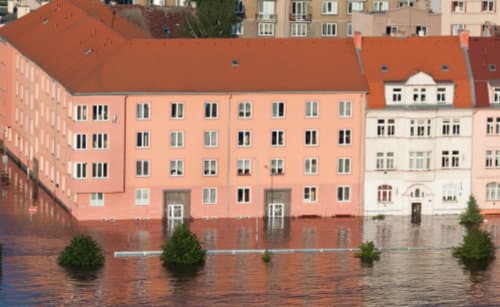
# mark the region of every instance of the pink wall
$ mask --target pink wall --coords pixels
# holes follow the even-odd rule
[[[487,135],[486,130],[487,117],[500,118],[500,110],[496,110],[491,108],[486,108],[484,109],[478,109],[474,115],[473,124],[473,142],[472,146],[473,150],[472,169],[472,192],[476,199],[479,207],[487,213],[500,213],[500,201],[488,201],[486,197],[486,186],[488,183],[495,182],[500,183],[500,168],[486,168],[486,151],[489,150],[493,151],[493,166],[495,163],[495,151],[500,151],[500,134]]]

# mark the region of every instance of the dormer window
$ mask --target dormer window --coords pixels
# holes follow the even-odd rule
[[[401,102],[402,94],[402,89],[400,88],[393,88],[392,93],[392,100],[395,102]]]
[[[444,103],[446,100],[446,88],[437,88],[437,102],[440,103]]]
[[[498,104],[500,104],[500,88],[494,88],[493,103]]]

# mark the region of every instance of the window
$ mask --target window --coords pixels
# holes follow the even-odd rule
[[[393,102],[401,102],[402,98],[402,89],[400,88],[393,88],[392,91],[392,98]]]
[[[271,145],[274,146],[284,146],[285,140],[284,131],[280,130],[275,130],[271,132]]]
[[[386,26],[386,33],[384,33],[388,36],[396,36],[398,33],[398,27],[393,25],[388,25],[390,26]]]
[[[493,151],[489,150],[486,151],[485,160],[485,167],[488,168],[492,168],[493,166]]]
[[[442,196],[442,200],[445,202],[453,202],[457,201],[458,187],[456,184],[447,184],[443,186],[443,192],[442,190],[443,195]]]
[[[451,120],[449,119],[445,119],[443,120],[442,129],[442,135],[446,136],[451,134],[455,136],[460,135],[460,121],[459,119],[455,119]]]
[[[238,176],[249,175],[251,174],[251,161],[248,159],[238,159],[237,162],[237,174]]]
[[[461,31],[465,30],[465,25],[463,24],[452,24],[451,27],[451,35],[458,35]]]
[[[272,118],[284,118],[285,116],[285,103],[281,101],[277,102],[273,102],[272,105]]]
[[[458,119],[454,119],[453,121],[452,130],[452,134],[455,136],[460,135],[460,120]]]
[[[307,11],[307,2],[305,1],[297,1],[293,0],[291,4],[292,4],[291,8],[291,12],[292,18],[293,16],[295,20],[304,20],[306,17],[308,12]]]
[[[351,190],[350,186],[337,186],[337,201],[340,202],[350,202],[351,200],[350,195],[351,197]]]
[[[204,115],[206,119],[214,119],[218,117],[217,104],[218,103],[210,102],[206,102],[204,105]]]
[[[218,141],[218,132],[214,130],[204,131],[204,146],[207,147],[217,147]]]
[[[96,133],[92,135],[92,143],[93,149],[100,150],[104,149],[108,149],[108,134],[106,133]]]
[[[351,172],[351,158],[346,157],[342,157],[337,159],[337,173],[340,174],[350,174]]]
[[[184,135],[183,131],[172,131],[170,134],[170,147],[175,148],[182,148],[184,145]]]
[[[459,166],[459,151],[456,150],[452,151],[444,150],[446,151],[442,151],[442,168],[458,168]]]
[[[326,37],[332,37],[337,36],[337,24],[335,23],[323,23],[322,25],[321,32],[321,36]]]
[[[216,204],[217,196],[217,189],[213,187],[208,187],[210,188],[203,188],[203,204],[208,205]]]
[[[426,89],[424,88],[414,88],[413,91],[413,102],[425,102],[426,100]]]
[[[497,104],[500,103],[500,88],[494,88],[493,101],[493,103]]]
[[[74,141],[73,148],[76,150],[83,150],[87,149],[86,134],[74,134]]]
[[[431,120],[420,119],[418,120],[410,120],[410,136],[430,136],[431,134]]]
[[[494,12],[495,10],[495,1],[493,0],[489,0],[487,1],[482,1],[482,12]]]
[[[250,188],[246,187],[241,187],[237,188],[237,203],[240,204],[246,204],[250,203]]]
[[[252,103],[250,102],[240,102],[239,105],[239,118],[251,118],[252,114]]]
[[[170,104],[171,110],[170,115],[171,119],[183,119],[184,117],[184,105],[183,103],[175,102]]]
[[[284,160],[280,158],[273,158],[275,159],[271,159],[271,175],[275,176],[276,175],[283,175],[284,173]]]
[[[349,101],[340,101],[339,106],[339,117],[344,118],[348,118],[352,117],[352,103]]]
[[[291,36],[294,37],[306,37],[308,34],[308,24],[304,22],[292,22],[291,25]]]
[[[74,178],[77,179],[86,179],[87,177],[87,163],[85,162],[76,162],[74,165]]]
[[[348,4],[348,8],[347,12],[349,16],[350,14],[351,16],[352,12],[362,12],[364,8],[364,1],[349,1]]]
[[[316,158],[305,158],[304,171],[305,174],[308,175],[316,175],[318,172],[318,166],[317,168],[318,163],[318,159]]]
[[[251,131],[238,131],[238,138],[237,143],[239,147],[250,147],[251,145]]]
[[[378,203],[384,203],[382,204],[391,203],[392,201],[392,186],[388,185],[379,185],[377,189],[377,199]]]
[[[445,119],[444,121],[443,119],[442,130],[442,135],[447,136],[445,135],[450,135],[450,121],[449,119]]]
[[[104,162],[99,162],[95,163],[92,163],[92,177],[95,179],[104,179],[108,177],[108,163]]]
[[[463,13],[464,11],[464,1],[452,1],[451,8],[451,12],[456,13]]]
[[[149,132],[143,131],[139,131],[141,132],[137,132],[136,137],[136,147],[139,148],[148,148],[150,144],[149,137]]]
[[[74,108],[74,120],[77,121],[86,121],[87,119],[87,106],[85,105],[76,105]]]
[[[492,135],[495,134],[495,118],[491,117],[488,117],[487,119],[486,132],[488,135]],[[500,118],[497,118],[497,126],[496,124],[497,129],[497,133],[498,133],[498,129],[499,125],[498,124],[500,120]]]
[[[417,171],[425,170],[429,170],[430,168],[430,152],[410,152],[409,155],[409,169],[412,170],[419,170]]]
[[[274,36],[275,23],[259,23],[258,26],[258,36]]]
[[[106,121],[109,119],[108,116],[108,105],[93,105],[93,109],[92,107],[93,113],[93,120],[96,121]]]
[[[304,189],[304,202],[310,203],[312,202],[316,202],[317,200],[317,187],[315,186],[305,186]]]
[[[415,3],[415,0],[399,0],[399,7],[413,7]]]
[[[352,24],[350,21],[348,24],[347,22],[347,27],[346,32],[348,37],[352,36],[353,33],[352,28]]]
[[[389,2],[386,0],[384,1],[374,1],[373,4],[373,10],[376,12],[383,12],[388,10],[389,8]]]
[[[417,27],[416,25],[416,30],[415,34],[418,36],[426,36],[427,34],[427,26],[423,25],[418,25]]]
[[[217,174],[217,160],[209,159],[211,160],[204,160],[203,164],[204,170],[204,176],[216,176]]]
[[[377,152],[376,155],[376,169],[379,170],[391,170],[395,168],[394,163],[394,153],[392,152]]]
[[[150,173],[149,160],[137,160],[136,163],[136,176],[139,177],[144,177],[149,176]]]
[[[137,190],[136,188],[135,199],[135,204],[138,205],[149,205],[150,201],[150,190],[145,188],[138,188]]]
[[[184,174],[184,165],[183,160],[171,160],[170,163],[170,175],[175,177],[176,176],[183,176]]]
[[[437,88],[437,100],[438,104],[440,103],[444,103],[446,100],[446,89],[444,88]]]
[[[233,24],[231,28],[232,33],[230,33],[234,36],[239,36],[243,35],[244,31],[243,23],[242,22],[238,22],[234,24]]]
[[[351,130],[349,129],[342,129],[340,130],[339,131],[339,139],[338,144],[341,145],[350,145],[351,143]]]
[[[377,122],[377,135],[380,136],[393,136],[395,133],[395,120],[393,119],[378,119]]]
[[[496,201],[500,200],[500,183],[494,182],[487,184],[486,189],[487,194],[486,197],[488,201]]]
[[[323,1],[322,3],[322,7],[321,14],[324,15],[336,15],[338,12],[338,8],[337,1]]]
[[[90,206],[104,206],[104,193],[100,192],[96,193],[90,193]]]
[[[305,117],[308,118],[315,118],[319,117],[319,103],[316,101],[307,101],[306,104]]]
[[[317,146],[318,144],[318,131],[316,130],[306,130],[305,133],[305,146]]]
[[[146,120],[150,118],[150,104],[148,103],[137,103],[136,108],[136,118],[139,120]]]

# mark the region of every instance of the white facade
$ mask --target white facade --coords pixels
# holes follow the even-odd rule
[[[463,211],[471,191],[470,183],[471,179],[472,109],[455,109],[451,106],[437,102],[436,94],[428,95],[442,85],[435,82],[424,82],[430,76],[418,73],[396,85],[406,92],[413,93],[413,89],[418,87],[418,91],[424,90],[427,95],[422,104],[420,95],[412,105],[413,96],[401,101],[401,105],[397,106],[386,99],[387,105],[392,105],[384,109],[368,110],[366,124],[365,185],[364,184],[365,202],[365,215],[385,214],[390,215],[410,215],[414,209],[425,215],[436,214],[455,214]],[[392,91],[395,82],[385,84],[385,91]],[[450,91],[454,91],[449,82],[441,84]]]

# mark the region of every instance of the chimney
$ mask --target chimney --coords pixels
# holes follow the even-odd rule
[[[362,37],[361,32],[357,31],[356,30],[353,37],[355,49],[360,50],[362,49]]]
[[[460,48],[468,48],[469,46],[469,32],[466,30],[464,30],[459,33]]]

